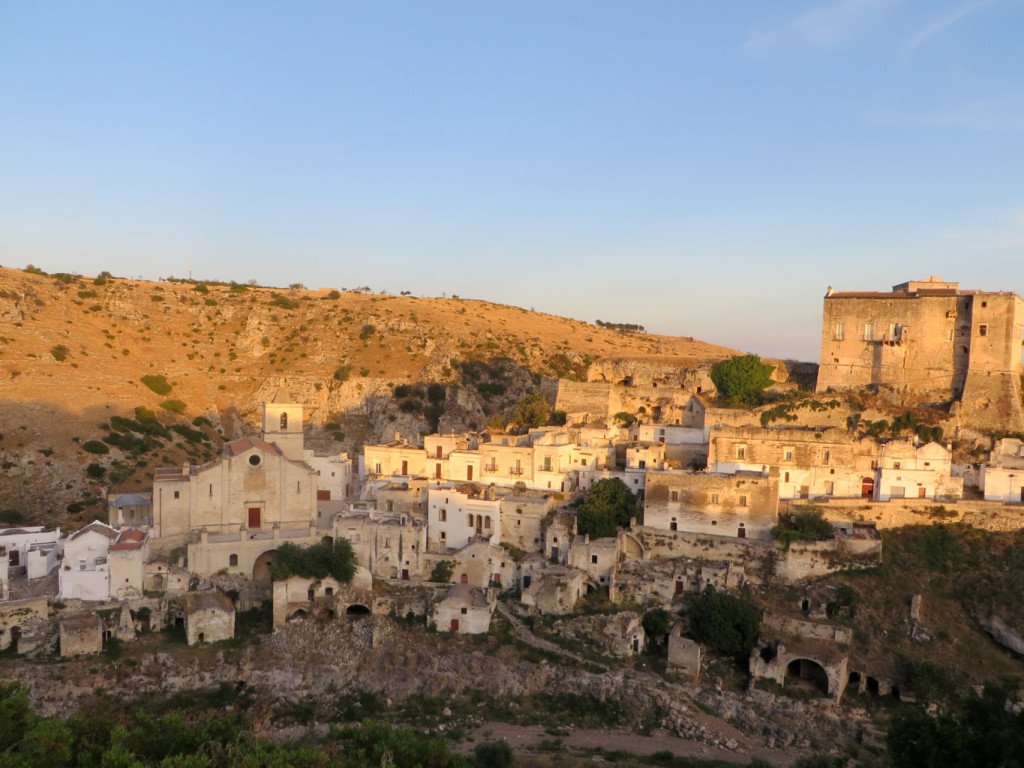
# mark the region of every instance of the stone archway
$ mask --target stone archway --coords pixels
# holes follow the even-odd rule
[[[828,675],[823,667],[818,663],[810,659],[798,658],[790,661],[786,668],[785,679],[785,685],[811,691],[816,691],[827,695],[829,691],[829,682]]]
[[[628,534],[620,533],[621,554],[627,559],[643,560],[644,548],[636,538]]]
[[[861,483],[861,497],[869,499],[873,498],[874,492],[875,482],[872,477],[863,477]]]
[[[365,605],[357,603],[349,605],[346,609],[346,615],[353,616],[369,615],[371,613],[370,608]]]
[[[308,616],[308,612],[304,609],[298,609],[288,616],[287,621],[290,622],[297,620],[305,620]]]
[[[270,566],[277,553],[276,549],[262,553],[256,560],[253,567],[253,581],[265,585],[270,585],[271,581],[270,570]]]

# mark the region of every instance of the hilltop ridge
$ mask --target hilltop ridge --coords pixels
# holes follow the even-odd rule
[[[99,459],[80,448],[87,441],[101,438],[112,416],[130,417],[140,407],[154,411],[165,425],[177,421],[199,427],[207,437],[196,443],[176,437],[146,459],[114,452],[99,463],[114,464],[121,489],[149,489],[151,467],[213,457],[220,441],[250,433],[256,426],[260,402],[271,397],[284,380],[291,395],[303,405],[313,437],[335,450],[352,450],[397,431],[418,435],[425,425],[421,413],[400,410],[392,397],[394,386],[437,382],[447,385],[452,419],[440,422],[444,428],[480,427],[491,413],[500,413],[543,375],[585,380],[589,365],[602,358],[646,357],[698,364],[727,357],[736,351],[690,338],[608,330],[588,323],[479,300],[423,298],[359,292],[191,282],[157,282],[0,268],[0,400],[0,448],[6,481],[0,491],[0,509],[43,512],[47,522],[59,522],[65,508],[85,496],[85,504],[95,503],[101,482],[88,482],[84,470]],[[484,376],[498,375],[488,400],[459,390],[465,364],[484,364]],[[164,377],[170,390],[158,394],[141,381],[144,376]]]

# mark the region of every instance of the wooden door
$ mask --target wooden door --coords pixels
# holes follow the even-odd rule
[[[454,633],[459,631],[459,619],[451,619],[450,626],[450,631]]]
[[[248,528],[261,528],[261,509],[258,507],[250,507],[248,510]]]

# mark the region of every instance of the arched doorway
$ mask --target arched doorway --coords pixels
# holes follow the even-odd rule
[[[861,483],[861,498],[873,498],[874,488],[874,479],[870,477],[863,477]]]
[[[299,620],[305,620],[309,614],[303,609],[298,609],[287,618],[288,622]]]
[[[829,691],[828,675],[821,665],[809,659],[795,659],[788,664],[784,681],[787,686],[795,687],[810,691],[818,691],[827,695]]]
[[[320,608],[315,614],[317,619],[322,620],[327,620],[334,619],[336,614],[334,610],[330,608]]]
[[[271,580],[270,571],[270,566],[277,554],[277,550],[271,550],[261,554],[255,561],[253,569],[253,581],[264,584],[270,584]]]
[[[371,611],[367,606],[357,603],[348,606],[346,609],[346,614],[352,616],[370,615]]]

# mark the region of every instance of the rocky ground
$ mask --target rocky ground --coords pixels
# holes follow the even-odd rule
[[[432,634],[421,626],[405,627],[383,616],[354,620],[295,622],[245,647],[186,648],[155,635],[145,635],[119,659],[7,660],[0,664],[0,682],[19,681],[30,689],[32,700],[39,713],[65,715],[106,702],[229,686],[252,693],[263,704],[253,726],[258,732],[275,733],[283,726],[272,713],[302,704],[320,721],[339,718],[339,703],[361,694],[377,694],[381,717],[464,738],[506,726],[528,742],[554,730],[566,743],[653,752],[663,748],[680,754],[760,756],[783,765],[810,750],[826,750],[878,739],[864,711],[838,709],[824,698],[804,702],[760,690],[740,692],[673,681],[650,670],[619,662],[601,674],[555,658],[536,658],[528,647],[494,637],[479,639]],[[558,712],[541,710],[555,693],[570,704]],[[443,710],[416,710],[415,702],[444,702]],[[629,740],[598,738],[597,733],[629,733]],[[610,711],[615,716],[602,722],[599,716]]]

